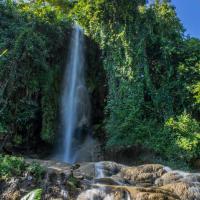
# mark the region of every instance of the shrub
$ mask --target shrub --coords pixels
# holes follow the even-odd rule
[[[31,163],[27,168],[27,171],[32,175],[38,179],[42,179],[43,176],[45,172],[45,170],[41,165],[36,162]]]
[[[27,164],[24,159],[25,158],[12,156],[6,155],[0,155],[0,177],[3,178],[9,178],[13,176],[21,176],[24,172],[28,172],[38,180],[42,178],[45,172],[45,169],[36,162],[30,163],[32,164]]]
[[[163,142],[160,142],[162,147],[161,152],[163,152],[165,156],[171,159],[176,159],[188,162],[195,158],[198,158],[200,155],[200,127],[199,123],[188,114],[185,113],[176,118],[170,118],[166,121],[163,132],[162,133],[160,137],[160,139],[161,137]]]
[[[9,155],[4,156],[0,155],[0,177],[12,177],[10,176],[17,175],[15,176],[21,175],[21,173],[25,170],[26,166],[24,159],[20,157],[8,156]]]

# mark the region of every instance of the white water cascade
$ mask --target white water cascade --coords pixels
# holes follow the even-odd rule
[[[64,75],[63,86],[63,91],[61,101],[61,105],[62,141],[62,145],[57,149],[60,149],[56,156],[60,160],[69,163],[74,163],[77,158],[78,143],[82,140],[79,138],[81,133],[77,133],[80,129],[84,127],[88,127],[89,122],[90,110],[90,106],[88,93],[87,89],[85,85],[84,70],[84,47],[83,49],[84,41],[84,37],[82,29],[76,25],[72,33],[71,43],[70,45],[67,65],[66,66],[66,70]]]
[[[98,199],[105,200],[115,200],[116,198],[116,194],[110,190],[108,185],[100,184],[96,183],[98,184],[94,184],[93,188],[87,190],[83,192],[78,196],[77,200],[94,200]],[[97,179],[110,178],[104,174],[104,166],[103,162],[98,162],[96,163],[95,164],[95,179]],[[128,191],[127,191],[123,193],[123,196],[121,200],[131,200],[131,197]]]
[[[95,172],[96,178],[104,178],[105,177],[104,172],[104,167],[102,162],[98,162],[96,163],[95,164]]]

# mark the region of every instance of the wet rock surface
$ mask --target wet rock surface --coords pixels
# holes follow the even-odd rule
[[[47,199],[74,200],[149,200],[200,200],[200,173],[189,173],[178,171],[174,171],[164,166],[157,164],[150,164],[130,167],[113,162],[87,163],[81,163],[72,166],[54,161],[48,161],[34,160],[38,162],[46,169],[46,173],[42,180],[37,180],[33,177],[31,177],[25,173],[24,177],[14,177],[9,180],[0,180],[0,199],[11,200],[17,200],[28,194],[28,193],[37,189],[42,189],[42,199],[49,200]],[[101,168],[101,178],[97,173],[99,165]],[[33,160],[28,160],[27,160],[30,164]]]
[[[149,165],[151,164],[146,164],[148,165],[144,165],[136,167],[126,167],[122,168],[121,173],[121,175],[125,181],[126,180],[130,185],[151,186],[152,186],[157,178],[161,177],[166,172],[165,168],[161,165],[155,164]]]

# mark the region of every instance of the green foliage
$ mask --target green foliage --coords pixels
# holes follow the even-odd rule
[[[24,170],[25,170],[26,166],[25,162],[23,158],[11,156],[6,156],[8,155],[4,156],[0,155],[0,177],[6,177],[17,176],[21,175]]]
[[[20,157],[11,156],[7,155],[1,155],[0,153],[0,177],[3,178],[9,178],[13,176],[22,176],[24,172],[28,172],[30,175],[34,176],[37,180],[41,180],[43,178],[45,171],[45,170],[39,163],[35,162],[28,164],[25,162],[24,158]]]
[[[0,135],[6,132],[5,128],[0,122]]]
[[[200,155],[200,126],[198,122],[189,115],[188,114],[184,114],[182,115],[177,117],[177,119],[171,118],[166,121],[164,129],[164,134],[168,136],[168,138],[169,139],[164,141],[167,143],[171,143],[168,148],[165,149],[166,152],[165,155],[173,156],[174,159],[179,159],[189,161],[194,158],[198,158]]]
[[[49,143],[53,143],[54,137],[57,131],[57,126],[56,126],[58,110],[58,104],[59,96],[58,98],[59,92],[59,87],[60,81],[58,77],[59,71],[59,67],[57,66],[55,66],[53,70],[46,73],[46,74],[44,78],[46,79],[45,82],[42,87],[44,96],[43,94],[41,101],[42,113],[42,127],[41,136],[44,141],[48,141]]]
[[[196,84],[192,86],[192,92],[196,101],[195,102],[195,103],[200,104],[200,82],[196,83]]]
[[[42,196],[43,190],[41,189],[36,189],[32,191],[28,193],[28,194],[21,198],[23,199],[20,200],[42,200]]]
[[[163,155],[170,160],[185,162],[189,163],[192,159],[198,158],[200,155],[200,127],[199,123],[188,114],[184,113],[181,115],[176,117],[172,117],[167,120],[166,121],[162,131],[160,127],[160,130],[151,138],[150,139],[150,147],[154,149],[154,150],[162,155]]]
[[[37,140],[42,139],[47,142],[52,143],[55,136],[57,125],[58,104],[59,86],[60,81],[59,77],[61,67],[64,63],[64,59],[66,52],[65,45],[71,24],[70,20],[58,10],[50,5],[46,5],[42,2],[34,3],[25,3],[23,2],[15,3],[11,1],[5,1],[0,4],[0,32],[1,36],[0,41],[0,113],[0,124],[7,132],[13,136],[13,143],[20,144],[26,144],[29,146]],[[21,142],[17,139],[22,138]]]
[[[197,133],[199,124],[199,80],[200,72],[199,68],[200,56],[200,41],[193,38],[185,38],[182,25],[176,15],[174,7],[167,1],[157,1],[149,6],[145,5],[145,1],[131,1],[97,0],[93,1],[85,0],[79,0],[75,5],[71,13],[82,26],[86,29],[86,33],[98,42],[103,52],[104,67],[106,71],[107,75],[109,93],[107,99],[106,112],[107,116],[105,120],[107,135],[107,146],[120,149],[130,147],[138,144],[150,148],[163,155],[163,157],[173,159],[179,158],[184,161],[188,161],[199,156],[199,137]],[[181,124],[186,128],[185,135],[180,128]],[[164,143],[168,137],[168,147]],[[185,112],[191,115],[181,115]],[[175,124],[180,124],[176,129]],[[177,157],[173,154],[178,153]]]
[[[37,162],[33,162],[27,167],[26,171],[30,173],[32,175],[38,180],[41,180],[43,177],[45,173],[45,169],[38,163]]]

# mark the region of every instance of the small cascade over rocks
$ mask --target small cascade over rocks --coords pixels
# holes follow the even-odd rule
[[[94,200],[98,199],[105,200],[114,200],[114,196],[111,194],[112,195],[106,194],[106,191],[105,193],[104,188],[97,188],[93,189],[90,189],[82,193],[78,196],[77,200]]]
[[[103,178],[105,176],[104,173],[104,169],[103,162],[99,162],[95,163],[95,173],[97,180],[99,178]]]
[[[98,199],[105,200],[132,200],[128,191],[122,191],[122,193],[119,189],[117,192],[113,190],[114,186],[120,185],[121,184],[112,178],[113,173],[117,173],[116,168],[116,166],[119,164],[112,162],[105,162],[101,161],[103,162],[98,162],[94,164],[95,172],[94,182],[93,187],[92,189],[89,189],[83,192],[78,196],[77,200],[94,200]],[[109,186],[113,185],[113,188]],[[108,177],[106,176],[107,174],[108,176]]]

